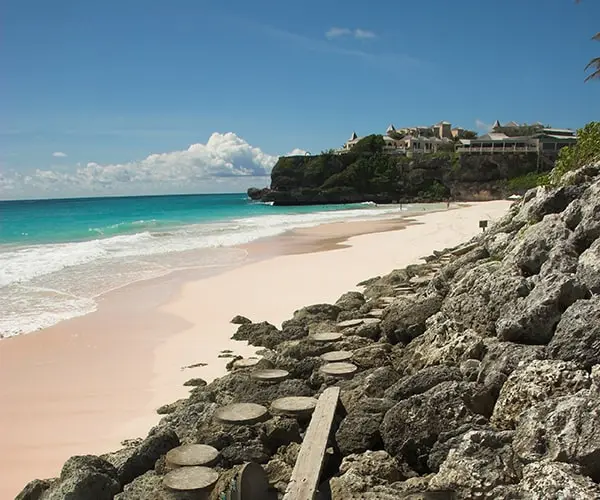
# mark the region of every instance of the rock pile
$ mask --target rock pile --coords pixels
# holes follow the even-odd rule
[[[528,192],[500,221],[468,243],[427,256],[425,262],[362,283],[365,291],[345,293],[334,305],[320,304],[304,307],[278,329],[273,325],[236,318],[240,325],[235,337],[264,348],[261,360],[231,362],[231,373],[207,385],[193,385],[189,398],[160,408],[164,417],[146,438],[105,457],[73,457],[65,463],[60,478],[29,483],[18,498],[22,500],[180,498],[164,494],[165,454],[177,446],[198,443],[218,449],[215,467],[220,476],[210,498],[218,499],[244,462],[261,463],[268,475],[273,498],[282,497],[291,474],[308,421],[291,411],[272,411],[241,426],[219,417],[230,404],[249,403],[275,409],[283,402],[312,402],[327,386],[339,385],[344,410],[334,424],[334,443],[321,476],[333,500],[364,499],[454,498],[533,499],[553,498],[600,499],[600,201],[600,164],[570,174],[570,185],[556,189],[540,188]],[[288,374],[273,383],[252,375],[257,371],[278,369]],[[345,364],[344,378],[326,364]]]

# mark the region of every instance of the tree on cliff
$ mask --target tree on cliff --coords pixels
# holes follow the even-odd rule
[[[600,160],[600,122],[590,122],[583,128],[578,130],[577,135],[578,137],[576,145],[569,147],[565,147],[561,149],[555,166],[550,175],[550,181],[552,185],[559,185],[563,175],[567,172]]]
[[[355,144],[352,148],[352,152],[357,154],[366,153],[375,154],[383,151],[385,144],[382,135],[373,134],[363,138]]]

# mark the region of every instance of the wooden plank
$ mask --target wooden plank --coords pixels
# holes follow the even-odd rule
[[[313,500],[318,486],[329,436],[340,393],[340,387],[330,387],[323,392],[319,399],[308,428],[298,456],[283,500]]]

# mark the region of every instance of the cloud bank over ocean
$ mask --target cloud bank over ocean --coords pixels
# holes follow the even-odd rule
[[[25,173],[4,169],[4,173],[0,175],[0,199],[31,197],[76,196],[123,194],[236,191],[245,189],[253,183],[267,186],[270,173],[279,156],[269,154],[254,146],[232,132],[212,134],[206,143],[196,143],[183,150],[152,154],[143,159],[126,163],[102,164],[91,161],[85,164],[77,163],[69,167],[53,168],[41,168]],[[296,148],[290,154],[306,154],[304,150]],[[54,153],[54,157],[67,158],[64,153],[58,155]]]

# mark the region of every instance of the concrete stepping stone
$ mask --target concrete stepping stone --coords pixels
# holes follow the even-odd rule
[[[368,317],[363,319],[363,324],[377,324],[381,322],[381,319],[377,318],[370,318]]]
[[[321,373],[331,376],[335,377],[344,378],[348,378],[352,377],[357,370],[357,366],[351,363],[345,362],[335,362],[331,363],[324,364],[320,369]]]
[[[424,276],[417,276],[410,279],[410,282],[414,284],[424,284],[429,283],[434,276],[435,275],[426,275]]]
[[[334,342],[339,340],[343,337],[341,333],[331,332],[325,332],[321,333],[316,333],[309,336],[309,339],[315,342]]]
[[[168,467],[172,469],[187,466],[205,466],[209,467],[215,464],[219,456],[219,451],[215,448],[211,446],[203,444],[185,444],[172,449],[166,454],[166,462]]]
[[[279,382],[284,380],[289,377],[289,372],[285,370],[279,369],[265,369],[261,370],[257,370],[251,373],[251,377],[256,380],[264,382]]]
[[[380,297],[379,300],[380,300],[387,303],[391,303],[395,301],[396,299],[396,297]]]
[[[340,350],[338,351],[333,351],[322,354],[320,357],[323,361],[330,362],[339,362],[348,360],[352,358],[354,352],[348,351]]]
[[[384,310],[385,309],[373,309],[367,313],[368,316],[376,318],[380,318],[383,316]]]
[[[199,466],[193,466],[189,467],[180,467],[169,472],[163,477],[163,485],[172,490],[178,491],[195,492],[205,492],[213,488],[219,478],[219,474],[211,468]]]
[[[293,396],[291,397],[285,397],[274,400],[271,405],[271,411],[275,414],[285,415],[294,417],[310,415],[314,410],[317,404],[317,399],[311,397]]]
[[[261,405],[253,403],[236,403],[222,407],[216,410],[214,416],[215,420],[223,424],[240,425],[251,425],[268,419],[269,416],[267,408]]]
[[[259,362],[260,358],[255,357],[252,357],[248,358],[244,358],[236,360],[233,364],[234,369],[235,368],[248,368],[256,366]]]
[[[354,327],[359,325],[363,323],[363,319],[349,319],[351,320],[346,320],[339,323],[338,322],[336,326],[341,328]]]

